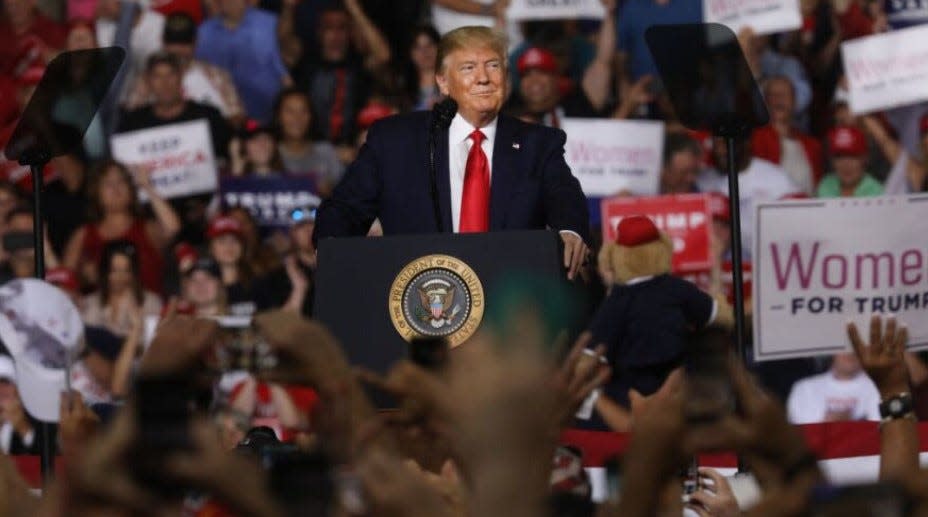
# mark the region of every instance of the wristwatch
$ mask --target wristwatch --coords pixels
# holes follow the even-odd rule
[[[909,418],[914,419],[913,400],[911,393],[903,392],[883,400],[880,404],[879,408],[881,419],[881,423],[886,423],[890,421],[905,418]]]

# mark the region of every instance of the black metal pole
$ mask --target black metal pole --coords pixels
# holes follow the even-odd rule
[[[745,318],[742,261],[742,250],[739,184],[735,152],[736,139],[729,135],[726,139],[727,150],[729,197],[732,267],[734,295],[735,339],[736,350],[739,357],[747,363],[745,336]]]
[[[34,260],[35,272],[35,277],[41,280],[45,279],[44,244],[44,225],[42,207],[43,177],[42,173],[46,160],[41,160],[38,164],[34,163],[30,165],[33,184],[33,215],[34,219],[33,230],[35,256]],[[50,481],[54,471],[54,445],[53,426],[45,422],[40,422],[41,435],[40,464],[43,481]]]
[[[735,151],[736,138],[732,136],[726,136],[727,158],[727,171],[729,190],[729,201],[732,267],[734,296],[735,340],[736,353],[746,366],[748,358],[746,354],[744,297],[743,284],[741,227],[739,182]],[[738,454],[738,473],[745,473],[749,471],[743,457]]]

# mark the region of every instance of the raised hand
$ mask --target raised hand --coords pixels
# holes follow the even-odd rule
[[[891,316],[886,319],[885,329],[880,316],[875,315],[871,317],[869,333],[869,343],[864,343],[855,324],[850,322],[847,326],[847,333],[852,346],[859,359],[864,370],[873,381],[884,398],[905,392],[910,390],[909,374],[905,362],[905,353],[908,340],[908,329],[903,325],[897,324],[895,318]]]

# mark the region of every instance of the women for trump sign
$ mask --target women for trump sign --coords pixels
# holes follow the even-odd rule
[[[551,19],[564,19],[579,18],[602,19],[606,13],[600,0],[511,0],[507,10],[507,19],[511,21]]]
[[[847,41],[842,44],[842,56],[848,82],[851,108],[854,113],[867,113],[893,107],[913,104],[928,99],[928,24]]]
[[[769,360],[832,354],[849,349],[845,326],[852,320],[865,334],[871,314],[894,315],[909,328],[909,348],[928,349],[928,240],[928,195],[911,196],[792,201],[763,204],[757,208],[754,264],[754,343],[756,360]]]
[[[664,126],[663,122],[568,118],[563,120],[562,128],[566,133],[565,158],[573,173],[578,179],[585,194],[590,197],[603,197],[625,192],[641,195],[652,195],[657,193],[663,152]]]
[[[708,23],[720,23],[728,26],[736,33],[749,26],[756,34],[767,34],[788,31],[799,28],[802,24],[802,18],[799,0],[703,0],[703,11],[704,21]]]

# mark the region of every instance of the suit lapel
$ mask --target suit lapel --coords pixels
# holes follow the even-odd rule
[[[436,164],[437,182],[441,213],[443,221],[442,225],[445,233],[451,233],[453,229],[450,184],[449,151],[448,130],[446,127],[437,138],[437,143],[435,156]]]
[[[516,143],[515,136],[515,128],[510,118],[500,114],[498,121],[493,150],[490,210],[490,230],[504,230],[509,200],[519,172],[514,166],[519,150],[512,146]]]

